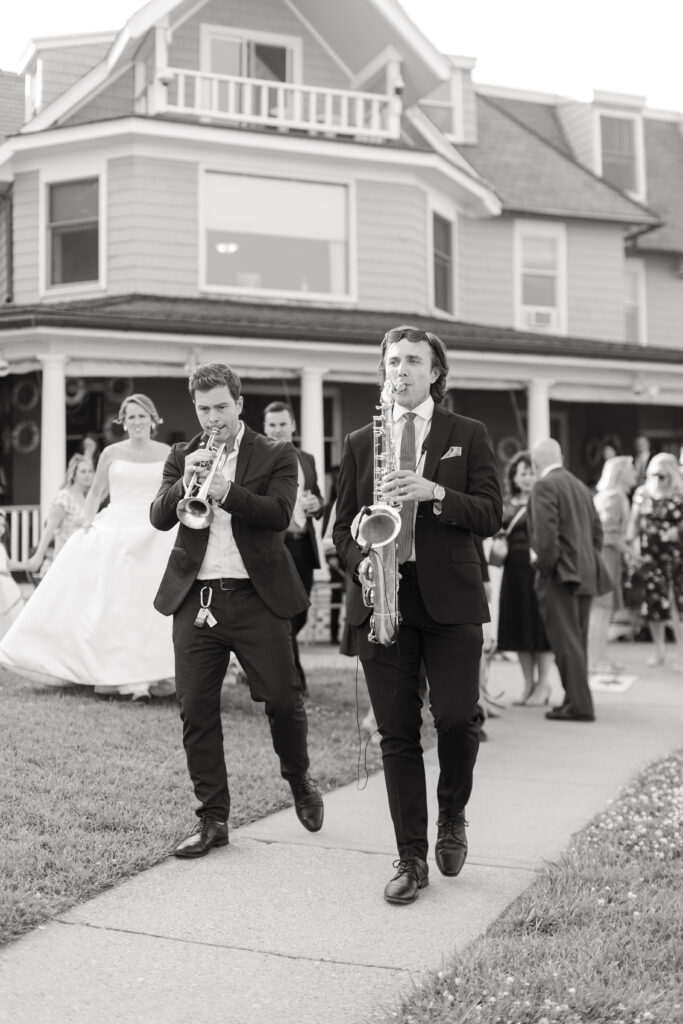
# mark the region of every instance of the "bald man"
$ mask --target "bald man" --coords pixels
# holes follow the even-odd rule
[[[561,447],[555,440],[549,438],[538,442],[532,450],[532,459],[537,479],[530,496],[529,509],[530,541],[535,556],[536,580],[535,587],[546,631],[555,656],[565,696],[563,703],[545,714],[548,720],[590,722],[595,718],[592,698],[588,683],[587,647],[589,616],[592,597],[610,591],[612,583],[601,557],[603,533],[590,490],[576,477],[564,468]]]

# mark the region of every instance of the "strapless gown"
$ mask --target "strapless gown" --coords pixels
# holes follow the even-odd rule
[[[77,529],[60,551],[50,569],[0,643],[0,663],[20,675],[47,684],[75,683],[97,687],[98,692],[145,693],[151,683],[175,676],[171,618],[158,614],[152,603],[173,545],[176,531],[159,532],[149,522],[149,508],[161,481],[163,462],[140,463],[117,459],[112,462],[109,473],[110,504],[96,516],[90,530]]]

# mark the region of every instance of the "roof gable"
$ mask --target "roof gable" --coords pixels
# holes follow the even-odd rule
[[[541,215],[584,218],[633,224],[655,224],[660,221],[656,215],[597,177],[568,155],[488,97],[477,96],[478,144],[456,146],[472,165],[493,187],[509,211],[535,213]]]

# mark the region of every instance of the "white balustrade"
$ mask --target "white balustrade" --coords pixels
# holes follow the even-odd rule
[[[330,134],[377,140],[397,137],[398,120],[394,115],[394,97],[370,92],[356,92],[216,74],[184,69],[169,68],[164,70],[168,81],[165,106],[168,111],[243,124],[264,125],[276,128],[296,129],[317,134]]]
[[[38,505],[9,505],[1,507],[7,518],[8,525],[4,540],[7,548],[9,557],[14,560],[23,561],[27,559],[38,544],[40,536],[40,511]]]

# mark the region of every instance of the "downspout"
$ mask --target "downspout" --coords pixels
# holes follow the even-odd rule
[[[6,222],[5,254],[6,272],[6,293],[2,301],[10,304],[13,300],[13,214],[12,191],[12,185],[10,182],[6,191],[0,190],[0,218],[5,218]]]

